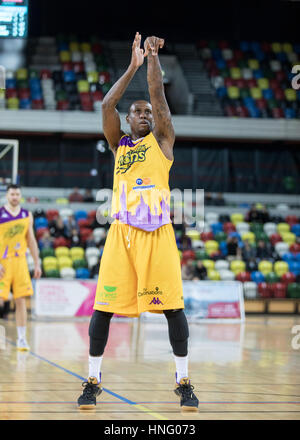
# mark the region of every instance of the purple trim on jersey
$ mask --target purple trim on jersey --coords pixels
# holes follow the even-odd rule
[[[125,135],[120,139],[119,144],[119,146],[127,146],[131,148],[136,146],[138,142],[134,143],[130,137],[129,135]],[[144,139],[142,138],[137,141]]]
[[[22,208],[17,216],[14,216],[9,212],[4,208],[6,207],[1,207],[0,210],[0,224],[6,223],[7,222],[16,220],[28,217],[29,215],[29,211],[23,208]]]
[[[161,211],[160,215],[157,214],[157,208],[155,207],[156,214],[152,214],[149,207],[141,195],[141,199],[139,204],[136,209],[136,213],[134,215],[130,213],[127,209],[125,188],[123,184],[123,190],[120,199],[121,204],[121,208],[119,212],[113,214],[113,217],[121,222],[144,230],[148,232],[151,232],[166,224],[171,223],[170,216],[170,208],[168,204],[163,197],[160,203]]]
[[[7,258],[8,250],[8,246],[7,246],[3,255],[2,258],[3,259]]]

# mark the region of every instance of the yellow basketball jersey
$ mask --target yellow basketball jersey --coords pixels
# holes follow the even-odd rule
[[[111,216],[120,222],[148,231],[153,231],[162,226],[171,222],[170,217],[170,203],[169,172],[172,165],[173,161],[167,159],[163,153],[151,131],[147,136],[133,141],[129,135],[125,135],[120,139],[115,160],[113,192],[111,211]]]
[[[0,207],[0,259],[5,259],[7,258],[24,256],[26,254],[27,246],[27,241],[26,237],[29,226],[29,212],[21,207],[20,213],[16,216],[14,216],[3,207]]]

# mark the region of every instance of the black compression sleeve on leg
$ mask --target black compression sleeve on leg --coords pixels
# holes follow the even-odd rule
[[[181,310],[165,310],[164,313],[166,317],[168,322],[168,326],[170,343],[173,349],[174,356],[187,356],[188,352],[188,342],[189,332],[187,320],[184,312],[181,308]]]
[[[104,352],[105,347],[108,339],[110,322],[113,315],[113,313],[104,312],[95,310],[92,316],[89,327],[89,331],[90,343],[89,352],[90,356],[101,356]]]

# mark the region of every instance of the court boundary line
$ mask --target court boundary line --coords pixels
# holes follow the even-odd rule
[[[146,413],[160,420],[167,420],[169,419],[158,413],[154,412],[149,409],[118,394],[111,391],[103,386],[102,390],[122,401],[127,404],[135,406],[139,411]],[[86,381],[86,378],[52,361],[29,350],[28,353],[37,358],[47,363],[52,366],[61,370],[83,381]],[[16,347],[16,343],[7,338],[6,339],[7,342]]]

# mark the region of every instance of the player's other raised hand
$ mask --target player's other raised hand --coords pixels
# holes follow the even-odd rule
[[[147,38],[144,43],[144,50],[145,48],[144,56],[146,56],[150,53],[155,56],[158,55],[158,50],[164,47],[164,39],[158,37],[152,36],[151,37],[147,37]]]
[[[134,68],[138,68],[139,67],[143,64],[145,55],[144,51],[141,47],[141,35],[137,31],[132,45],[132,51],[131,64]]]

